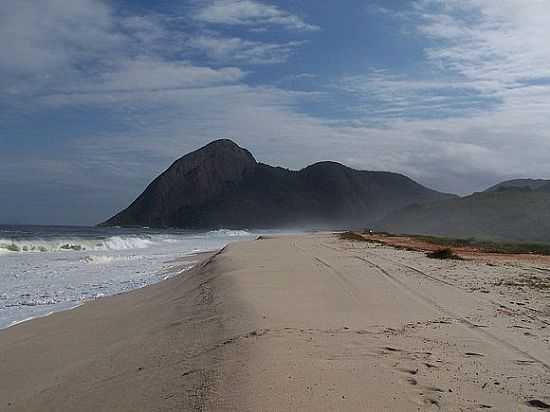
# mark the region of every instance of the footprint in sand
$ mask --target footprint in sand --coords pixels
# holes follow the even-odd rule
[[[415,378],[409,377],[407,380],[408,383],[414,386],[417,386],[418,385],[418,381]]]
[[[541,409],[546,409],[544,410],[550,409],[550,405],[542,401],[537,399],[533,399],[526,402],[527,405],[533,407]]]
[[[485,357],[485,355],[480,353],[472,352],[466,352],[465,355],[469,357]]]
[[[418,373],[418,369],[419,368],[415,369],[399,368],[400,371],[407,374],[412,375],[417,375]]]
[[[436,410],[441,410],[439,401],[432,398],[425,398],[424,400],[424,404],[436,408]]]

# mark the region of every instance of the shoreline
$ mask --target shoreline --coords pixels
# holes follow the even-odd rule
[[[20,320],[15,320],[6,326],[0,327],[0,333],[5,330],[23,323],[38,319],[47,317],[60,312],[70,311],[87,304],[87,303],[97,301],[107,297],[116,296],[140,289],[162,282],[172,277],[176,276],[181,272],[192,269],[197,264],[201,263],[201,256],[208,256],[218,251],[216,250],[207,250],[203,251],[193,252],[188,255],[180,257],[166,263],[178,263],[181,265],[171,267],[169,272],[165,273],[172,273],[172,274],[156,282],[144,285],[137,288],[118,292],[114,294],[108,295],[98,296],[94,298],[82,300],[73,305],[63,305],[71,302],[60,302],[60,304],[55,304],[50,306],[63,306],[63,308],[55,309],[43,314],[39,314],[35,316],[31,316]],[[183,269],[180,267],[187,262],[189,264],[195,263],[194,265]],[[191,260],[198,257],[198,261]]]
[[[188,344],[194,346],[205,340],[206,328],[197,333],[196,326],[215,314],[209,305],[204,306],[199,275],[204,274],[203,267],[208,264],[216,253],[207,254],[191,269],[155,284],[123,293],[91,301],[72,310],[57,312],[47,317],[34,319],[0,331],[0,400],[0,410],[46,411],[67,410],[157,410],[158,396],[164,396],[163,391],[185,381],[186,392],[197,392],[202,381],[195,376],[184,380],[179,369],[188,363],[191,370],[198,365],[201,356],[180,357]],[[170,410],[182,407],[186,410],[194,408],[194,398],[172,399]],[[181,315],[191,318],[190,325],[182,325]],[[106,386],[99,393],[92,390],[103,382]],[[142,399],[142,393],[154,392],[147,401]],[[213,337],[219,332],[211,326],[208,332]],[[167,375],[162,382],[158,381],[158,374]],[[174,342],[179,343],[174,353]],[[187,296],[186,302],[182,302],[182,296]]]
[[[80,303],[65,309],[61,309],[53,311],[47,312],[46,314],[29,317],[21,320],[15,321],[14,321],[7,326],[2,328],[0,328],[0,332],[23,323],[31,321],[37,319],[44,318],[50,316],[55,313],[73,310],[85,304],[87,302],[80,302]],[[98,299],[93,299],[96,300],[101,298],[96,298]]]
[[[533,410],[533,406],[550,403],[547,387],[550,383],[550,314],[543,310],[550,296],[545,290],[504,283],[488,288],[503,276],[519,277],[529,266],[501,264],[494,266],[472,261],[436,261],[416,252],[362,242],[344,241],[334,234],[309,234],[298,236],[269,237],[230,244],[187,271],[150,286],[118,295],[102,298],[70,311],[60,312],[0,331],[0,410],[17,411],[92,410],[96,411],[253,410],[476,410],[490,407],[500,411]]]

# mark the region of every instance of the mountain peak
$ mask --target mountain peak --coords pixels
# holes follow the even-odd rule
[[[345,224],[363,225],[373,221],[392,210],[414,203],[441,199],[449,196],[428,189],[411,180],[395,179],[391,173],[367,173],[355,170],[335,162],[326,161],[315,164],[300,171],[292,171],[257,163],[250,152],[229,139],[218,139],[179,159],[167,170],[150,184],[144,192],[125,210],[107,221],[105,225],[199,228],[230,227],[271,227],[311,225],[333,226]]]
[[[221,138],[219,139],[213,140],[213,141],[205,145],[202,149],[222,149],[229,148],[242,149],[237,143],[230,139],[226,138]]]
[[[202,162],[209,160],[214,161],[217,163],[223,163],[228,161],[233,162],[256,164],[256,161],[252,154],[247,150],[239,146],[238,144],[231,140],[226,138],[222,138],[213,141],[195,151],[188,154],[176,161],[174,165],[176,165],[182,161],[189,161],[193,158],[195,158]]]

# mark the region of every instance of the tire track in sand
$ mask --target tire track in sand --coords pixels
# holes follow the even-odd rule
[[[479,328],[479,326],[443,305],[428,297],[411,287],[394,275],[392,275],[389,271],[378,264],[364,257],[348,253],[343,250],[329,246],[324,243],[320,243],[320,245],[364,262],[377,270],[385,277],[401,289],[405,290],[427,305],[434,307],[439,311],[446,315],[455,319],[461,324],[480,337],[490,341],[528,359],[537,364],[547,371],[550,371],[550,364],[536,357],[505,340],[485,330]],[[442,284],[444,286],[449,286],[464,294],[464,290],[455,285],[443,280],[427,274],[415,268],[400,264],[396,262],[392,262],[415,272],[434,282]],[[380,256],[376,255],[377,259]]]

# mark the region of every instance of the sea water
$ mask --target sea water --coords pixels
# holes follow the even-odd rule
[[[220,230],[204,232],[195,232],[180,230],[127,229],[117,228],[23,226],[0,226],[0,330],[28,319],[75,307],[88,300],[119,293],[149,285],[174,275],[182,266],[178,259],[206,251],[216,250],[233,241],[253,239],[261,233],[242,230]],[[186,268],[193,265],[192,259]]]

